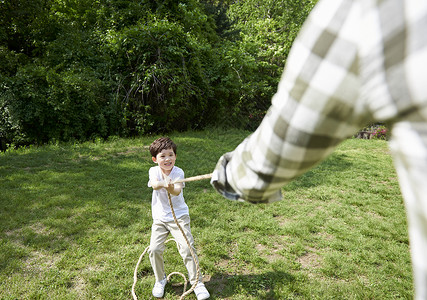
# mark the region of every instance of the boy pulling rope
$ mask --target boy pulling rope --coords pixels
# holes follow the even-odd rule
[[[192,177],[184,179],[184,173],[179,167],[175,166],[176,154],[176,145],[168,138],[159,138],[150,145],[150,151],[153,162],[158,165],[149,169],[149,181],[148,186],[153,188],[152,203],[152,213],[153,221],[150,245],[145,250],[140,257],[134,273],[134,283],[132,287],[132,294],[134,299],[137,299],[134,289],[137,279],[137,270],[144,254],[148,252],[153,270],[156,280],[152,292],[153,296],[159,298],[163,297],[164,293],[164,289],[171,275],[180,273],[172,273],[167,278],[164,270],[163,253],[165,246],[167,236],[171,233],[179,247],[178,248],[179,252],[183,259],[189,275],[189,280],[192,285],[191,289],[182,294],[181,299],[193,291],[196,295],[198,300],[208,299],[210,295],[203,283],[197,256],[193,245],[194,241],[190,229],[190,220],[188,207],[184,200],[182,190],[186,182],[210,178],[210,174]]]

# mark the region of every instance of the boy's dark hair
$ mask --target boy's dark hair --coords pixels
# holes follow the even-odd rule
[[[167,137],[161,137],[152,142],[152,143],[149,148],[152,157],[156,157],[158,153],[160,153],[162,150],[172,148],[176,156],[177,148],[176,144],[169,138]]]

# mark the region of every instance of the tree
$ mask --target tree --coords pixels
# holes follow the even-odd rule
[[[227,13],[233,25],[233,29],[240,33],[239,43],[234,43],[229,48],[229,56],[230,64],[241,82],[239,101],[235,107],[237,111],[245,110],[251,116],[263,114],[268,106],[275,91],[286,61],[291,46],[300,28],[311,10],[317,1],[303,0],[299,1],[279,0],[267,0],[263,1],[253,0],[235,1],[229,6]]]

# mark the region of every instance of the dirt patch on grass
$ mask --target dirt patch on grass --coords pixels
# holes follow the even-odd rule
[[[308,248],[306,253],[296,259],[301,264],[302,268],[307,269],[315,269],[320,267],[322,263],[322,259],[321,256],[316,253],[316,249],[312,248]]]
[[[334,236],[330,234],[329,234],[326,232],[322,231],[316,234],[319,235],[322,239],[330,241],[334,239]]]
[[[285,248],[283,244],[280,244],[276,242],[271,246],[269,246],[261,244],[257,244],[255,247],[259,254],[259,256],[266,260],[267,262],[271,263],[277,260],[278,260],[282,259],[282,255],[279,252]]]
[[[52,231],[47,228],[44,224],[38,222],[38,223],[31,224],[29,227],[35,232],[33,233],[44,235],[49,235]]]
[[[24,250],[29,254],[22,258],[22,262],[23,270],[31,276],[37,276],[42,277],[45,271],[54,267],[61,258],[60,254],[52,254],[47,251],[43,250],[34,250],[30,247],[26,245],[25,241],[29,234],[27,229],[30,229],[36,236],[32,238],[36,240],[38,235],[42,239],[51,235],[52,231],[48,227],[43,224],[38,222],[30,225],[26,228],[21,228],[13,230],[7,231],[6,234],[9,239],[9,241],[17,247]]]
[[[228,257],[220,260],[215,263],[216,266],[225,273],[228,274],[243,274],[243,275],[252,273],[252,268],[243,261],[239,259],[236,256],[236,252],[237,254],[239,245],[235,242],[230,245],[230,249],[228,253]]]
[[[120,152],[117,153],[118,156],[124,156],[139,153],[137,152],[142,152],[143,150],[148,152],[149,146],[142,146],[144,147],[136,146],[132,146],[134,147],[130,147],[124,151]]]
[[[86,293],[86,284],[83,278],[79,277],[75,277],[72,282],[72,288],[76,293],[79,299],[83,299]]]
[[[280,227],[283,227],[288,224],[292,222],[292,220],[283,216],[277,215],[278,216],[273,216],[274,218],[277,222]]]
[[[228,274],[240,274],[245,275],[252,274],[254,269],[244,263],[236,259],[230,258],[232,259],[223,259],[218,261],[215,265],[221,270]]]
[[[30,255],[24,260],[24,267],[27,272],[33,275],[41,276],[48,270],[53,268],[62,257],[59,255],[46,254],[46,253],[39,251],[32,251]]]

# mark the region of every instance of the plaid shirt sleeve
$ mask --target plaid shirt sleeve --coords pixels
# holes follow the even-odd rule
[[[364,0],[320,0],[310,15],[294,43],[276,94],[264,120],[255,132],[247,138],[232,152],[221,157],[213,173],[212,184],[221,194],[230,199],[266,203],[281,200],[281,187],[317,164],[329,155],[341,141],[351,136],[370,121],[398,122],[404,119],[426,121],[426,111],[425,84],[420,81],[427,79],[425,46],[427,38],[418,28],[427,28],[426,7],[421,0],[386,0],[382,1]],[[413,73],[420,77],[410,78]]]

